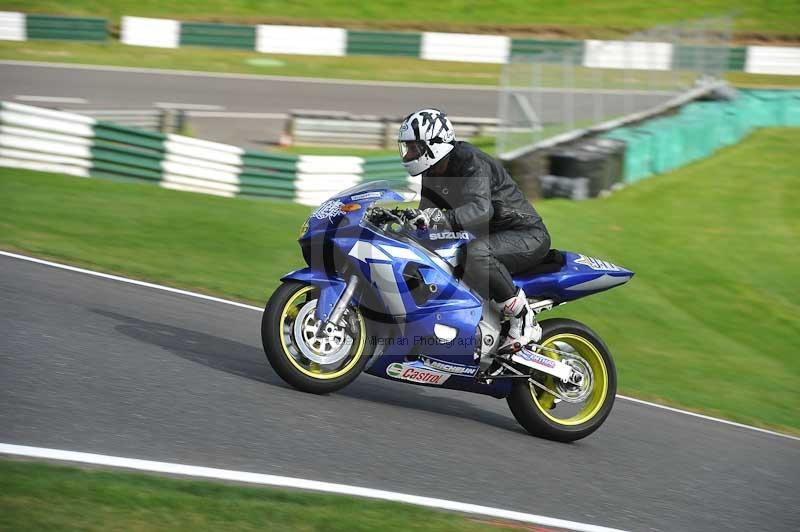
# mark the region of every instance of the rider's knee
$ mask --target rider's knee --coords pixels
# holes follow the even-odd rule
[[[481,239],[477,239],[468,243],[466,247],[466,258],[467,262],[483,262],[493,259],[493,253],[491,248],[488,243]]]

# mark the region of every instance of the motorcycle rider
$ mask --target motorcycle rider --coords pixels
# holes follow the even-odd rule
[[[422,175],[421,202],[410,218],[410,223],[431,233],[467,230],[477,237],[467,245],[463,280],[484,299],[494,301],[500,311],[510,319],[509,332],[499,348],[500,353],[514,352],[531,341],[540,341],[542,333],[523,291],[515,287],[510,275],[523,272],[538,264],[550,250],[550,236],[540,216],[501,164],[493,158],[469,143],[456,140],[453,126],[444,112],[429,107],[407,115],[400,127],[398,142],[403,164],[411,176]]]

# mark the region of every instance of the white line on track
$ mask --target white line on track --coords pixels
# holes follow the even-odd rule
[[[0,255],[36,263],[61,269],[107,279],[168,292],[216,302],[261,312],[264,310],[254,306],[193,292],[128,278],[84,269],[13,253],[0,251]]]
[[[49,96],[27,95],[15,95],[16,100],[29,102],[50,103],[82,104],[88,103],[88,100],[81,98],[69,97]]]
[[[659,404],[646,401],[639,399],[618,394],[616,397],[622,399],[636,403],[649,406],[676,413],[678,413],[702,419],[716,422],[736,427],[793,440],[800,441],[800,437],[795,436],[757,427],[705,415]]]
[[[452,511],[529,523],[572,530],[579,532],[623,532],[617,529],[485,506],[369,488],[289,477],[188,465],[61,450],[0,443],[0,454],[115,467],[144,471],[193,477],[224,480],[280,487],[301,489],[390,501]]]
[[[173,288],[162,285],[94,271],[9,252],[0,250],[0,255],[70,271],[135,285],[206,300],[256,311],[263,312],[262,308],[194,292]],[[658,404],[618,394],[617,398],[648,406],[705,420],[724,424],[748,430],[792,440],[800,441],[799,437],[727,420],[713,417]]]
[[[389,81],[357,80],[333,78],[298,77],[286,76],[195,71],[97,65],[30,61],[0,60],[0,65],[9,65],[82,70],[111,71],[161,75],[205,77],[275,81],[298,83],[304,83],[385,87],[442,89],[482,91],[498,91],[499,87],[492,85],[477,85],[445,83],[416,83]],[[628,94],[673,94],[669,91],[654,91],[634,89],[627,90],[618,89],[567,88],[550,87],[537,89],[536,92],[553,93],[562,93],[566,92],[575,93]]]

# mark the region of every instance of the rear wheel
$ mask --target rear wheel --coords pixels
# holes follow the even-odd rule
[[[368,340],[366,321],[358,309],[354,307],[348,307],[343,316],[344,326],[334,326],[325,335],[317,335],[318,321],[315,317],[319,291],[313,286],[291,281],[283,284],[274,293],[267,304],[262,320],[262,342],[268,360],[278,375],[295,388],[312,393],[327,393],[340,389],[351,382],[361,373],[371,354],[374,347]]]
[[[585,437],[599,428],[611,411],[616,393],[616,372],[613,360],[608,349],[598,335],[586,326],[574,320],[560,319],[542,320],[543,335],[536,353],[564,362],[584,376],[581,385],[566,384],[554,377],[534,370],[530,380],[517,380],[507,400],[512,413],[520,424],[533,435],[562,442],[574,441]]]

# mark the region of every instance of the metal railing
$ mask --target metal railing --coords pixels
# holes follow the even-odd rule
[[[187,120],[186,111],[179,109],[168,109],[164,108],[154,109],[63,109],[63,111],[78,114],[100,120],[130,127],[138,127],[143,129],[165,133],[179,133],[185,129]]]
[[[355,115],[343,112],[308,110],[291,110],[284,137],[287,144],[305,145],[363,147],[392,149],[396,147],[398,130],[403,117],[385,117],[369,115]],[[462,117],[450,117],[457,129],[457,138],[466,139],[483,136],[493,136],[497,133],[498,120],[494,118]]]
[[[559,49],[531,54],[514,54],[503,68],[498,110],[497,149],[502,158],[509,159],[533,149],[544,140],[573,130],[589,128],[593,125],[648,111],[663,105],[696,88],[717,83],[728,68],[732,17],[724,16],[659,27],[633,34],[620,41],[587,41]]]

